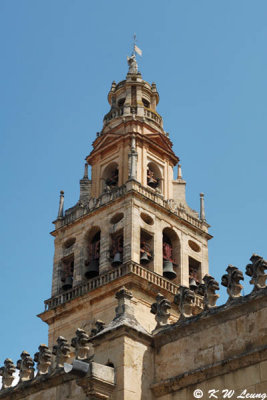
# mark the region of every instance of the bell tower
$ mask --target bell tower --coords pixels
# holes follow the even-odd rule
[[[162,118],[157,111],[159,96],[155,82],[150,84],[144,80],[138,69],[135,52],[128,60],[128,72],[124,81],[112,83],[108,96],[110,111],[104,116],[103,127],[94,141],[92,151],[86,158],[84,177],[80,180],[80,198],[76,205],[64,212],[64,193],[61,191],[58,218],[54,221],[55,229],[52,233],[55,239],[55,249],[51,298],[45,301],[46,311],[39,315],[49,326],[49,339],[52,344],[59,334],[71,339],[77,326],[87,330],[92,328],[97,320],[109,321],[113,319],[114,293],[123,286],[132,291],[136,308],[136,318],[149,333],[155,328],[155,321],[150,312],[150,307],[159,291],[171,300],[181,284],[195,290],[209,270],[208,259],[208,241],[211,237],[208,232],[208,225],[205,218],[203,193],[201,194],[200,213],[193,210],[186,204],[185,191],[186,182],[182,178],[181,168],[178,157],[174,154],[169,136],[164,130]],[[196,294],[195,303],[196,312],[202,306],[201,297]],[[173,176],[173,169],[178,164],[177,178]],[[91,180],[88,176],[88,166],[91,166]]]

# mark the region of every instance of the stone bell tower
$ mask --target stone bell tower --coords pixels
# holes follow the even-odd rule
[[[84,329],[91,329],[99,319],[108,322],[112,320],[116,303],[114,293],[122,286],[132,290],[135,306],[136,319],[149,333],[155,328],[155,321],[150,312],[150,307],[154,300],[156,294],[160,292],[171,301],[181,284],[195,290],[209,269],[208,262],[208,241],[211,237],[208,233],[208,225],[205,219],[203,194],[201,194],[201,208],[199,214],[187,205],[185,195],[185,182],[182,177],[179,159],[174,153],[169,135],[164,131],[162,118],[157,111],[159,96],[155,82],[151,84],[143,80],[137,66],[135,53],[128,60],[129,69],[125,80],[118,83],[113,82],[108,95],[110,110],[104,117],[103,127],[93,142],[93,149],[86,159],[84,176],[80,182],[80,198],[76,205],[64,212],[64,192],[61,192],[59,211],[52,234],[55,239],[55,247],[52,290],[52,297],[45,301],[46,309],[39,317],[49,324],[49,343],[54,343],[59,334],[71,339],[78,325]],[[195,310],[202,308],[201,297],[196,295],[195,300]],[[173,175],[173,169],[178,164],[177,179]],[[91,165],[91,180],[88,176],[88,165]]]

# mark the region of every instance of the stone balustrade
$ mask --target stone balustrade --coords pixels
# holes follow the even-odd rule
[[[45,311],[52,309],[71,300],[87,293],[97,288],[128,274],[133,274],[139,276],[147,281],[155,284],[161,288],[167,290],[175,295],[177,292],[179,287],[170,281],[159,275],[140,266],[140,265],[130,262],[108,272],[100,275],[97,277],[89,280],[85,283],[78,285],[71,289],[61,294],[55,296],[45,301]],[[200,295],[196,303],[199,307],[201,303],[201,298]]]
[[[152,120],[162,127],[163,127],[162,117],[159,114],[148,108],[144,108],[144,116],[147,118]]]
[[[56,229],[57,229],[70,224],[82,217],[89,214],[97,209],[110,203],[132,191],[140,194],[146,198],[163,207],[183,220],[197,228],[207,232],[209,226],[206,222],[199,219],[197,212],[194,211],[177,204],[174,200],[165,200],[162,195],[151,188],[142,186],[140,183],[134,180],[129,180],[126,184],[107,192],[102,193],[98,198],[91,198],[87,204],[78,203],[77,205],[66,211],[63,217],[55,221]]]

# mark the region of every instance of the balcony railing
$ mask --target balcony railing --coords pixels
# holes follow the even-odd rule
[[[89,280],[85,283],[79,285],[61,294],[52,297],[44,302],[45,306],[45,311],[53,309],[60,305],[70,301],[89,292],[113,281],[119,278],[128,274],[133,274],[142,278],[148,282],[152,283],[156,285],[160,288],[168,291],[174,295],[178,292],[179,286],[159,275],[142,267],[136,263],[130,262],[95,278]],[[195,303],[199,308],[203,308],[203,303],[202,298],[196,294]]]
[[[148,108],[144,108],[144,115],[145,117],[154,121],[159,125],[162,126],[162,119],[160,115]]]

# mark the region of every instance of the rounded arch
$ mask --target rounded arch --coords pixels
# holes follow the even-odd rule
[[[103,171],[102,176],[102,180],[103,184],[102,191],[109,188],[110,189],[111,189],[118,186],[119,178],[119,170],[117,162],[112,162],[106,166]]]
[[[177,272],[180,265],[180,242],[179,238],[177,234],[173,229],[169,227],[164,227],[162,234],[163,258],[163,276],[169,279],[173,279],[177,278]]]
[[[99,273],[100,250],[101,236],[101,230],[99,226],[94,226],[89,229],[85,235],[85,263],[84,261],[85,267],[85,277],[89,279],[94,277],[98,275]]]
[[[162,174],[160,169],[158,165],[154,162],[149,162],[147,165],[147,185],[150,187],[154,189],[159,189],[162,193],[162,186],[163,188],[162,181]]]

